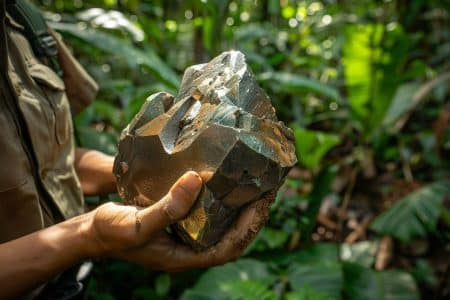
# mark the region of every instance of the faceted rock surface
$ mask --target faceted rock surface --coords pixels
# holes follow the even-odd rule
[[[216,243],[232,224],[245,204],[260,199],[263,194],[279,187],[290,168],[297,162],[295,154],[292,131],[281,122],[278,122],[269,98],[259,86],[245,61],[244,55],[236,50],[223,53],[206,64],[189,67],[185,72],[178,97],[174,97],[167,93],[162,92],[149,96],[140,111],[122,133],[119,146],[119,151],[114,164],[114,172],[117,178],[119,194],[129,203],[141,206],[151,205],[165,195],[173,183],[188,170],[193,170],[199,173],[204,182],[202,190],[188,217],[177,223],[173,229],[182,239],[196,249],[204,249]]]

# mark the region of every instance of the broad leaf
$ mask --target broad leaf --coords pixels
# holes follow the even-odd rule
[[[321,291],[316,290],[309,287],[305,287],[293,292],[287,293],[285,299],[286,300],[336,300],[339,298],[335,298],[328,295],[328,294]]]
[[[450,72],[446,72],[423,84],[416,82],[407,83],[400,86],[397,90],[383,121],[384,127],[391,132],[395,133],[401,130],[411,113],[434,88],[443,82],[450,80]]]
[[[291,265],[288,270],[288,277],[291,288],[295,291],[310,288],[321,292],[330,297],[340,298],[343,282],[343,276],[341,264],[338,255],[338,249],[336,244],[319,244],[299,252],[295,259],[296,262]]]
[[[391,30],[380,23],[367,24],[353,24],[345,26],[345,41],[343,49],[343,56],[344,72],[348,94],[348,100],[354,116],[364,126],[366,135],[378,128],[382,121],[396,89],[406,74],[402,70],[408,52],[414,43],[414,39],[404,33],[400,25]]]
[[[290,236],[288,232],[284,230],[276,229],[269,227],[263,227],[261,231],[258,234],[253,244],[251,245],[253,249],[252,250],[260,251],[278,249],[282,248],[284,244],[288,241],[289,237]]]
[[[249,280],[247,281],[238,281],[226,282],[221,285],[221,289],[227,293],[227,299],[240,299],[244,300],[248,299],[269,300],[276,300],[276,296],[272,290],[268,286],[263,283],[256,281]]]
[[[146,50],[141,50],[133,46],[126,41],[107,33],[90,28],[80,28],[77,24],[63,23],[57,23],[55,22],[50,25],[57,30],[71,35],[83,40],[96,47],[104,51],[118,56],[126,61],[130,67],[135,68],[139,66],[143,66],[149,70],[154,75],[172,88],[177,88],[179,84],[179,78],[171,68],[161,60],[161,58],[150,48],[146,48]]]
[[[301,128],[294,128],[294,132],[296,144],[296,149],[298,158],[301,163],[307,167],[312,169],[318,167],[323,157],[330,149],[339,144],[340,140],[338,136],[317,131],[314,131]]]
[[[331,297],[340,298],[340,295],[343,283],[343,275],[341,265],[339,262],[328,262],[325,264],[320,263],[310,264],[293,264],[288,271],[288,276],[291,287],[294,291],[308,287],[310,287]]]
[[[256,281],[251,280],[243,281],[238,280],[236,281],[227,281],[220,284],[220,290],[224,292],[220,296],[215,289],[209,292],[205,291],[200,292],[195,290],[189,290],[183,294],[181,300],[214,300],[218,299],[231,300],[245,300],[249,299],[268,300],[276,300],[277,298],[273,291],[263,283]]]
[[[414,280],[410,274],[402,271],[389,271],[377,272],[371,269],[355,264],[346,263],[344,266],[345,281],[344,290],[344,298],[350,300],[414,300],[419,299],[419,293]]]
[[[345,77],[348,88],[348,99],[354,114],[358,119],[363,120],[367,118],[370,112],[370,108],[368,108],[368,104],[373,96],[371,89],[375,83],[376,78],[370,75],[375,73],[374,69],[375,60],[379,60],[380,51],[374,47],[379,45],[383,28],[379,25],[368,24],[364,26],[360,25],[359,26],[353,25],[346,27],[345,34],[345,41],[343,51],[343,60]]]
[[[420,87],[419,83],[414,82],[412,83],[407,83],[400,86],[397,89],[393,99],[385,115],[383,120],[382,125],[389,130],[392,130],[395,123],[406,113],[412,109],[414,104],[413,97]]]
[[[370,228],[380,234],[388,234],[402,241],[407,242],[418,237],[422,237],[435,230],[437,221],[440,214],[441,203],[446,195],[450,195],[450,181],[443,180],[430,184],[408,195],[394,204],[394,206],[376,218],[372,223]]]
[[[337,89],[336,89],[317,80],[311,79],[301,75],[288,73],[284,72],[266,72],[257,77],[261,82],[269,81],[272,87],[284,92],[298,93],[299,92],[313,92],[330,98],[335,101],[340,102],[342,101],[342,99]]]
[[[333,263],[339,261],[339,254],[337,244],[331,243],[320,243],[310,247],[297,252],[293,258],[294,261],[301,264],[314,263],[329,262]]]
[[[269,286],[276,278],[271,274],[269,272],[266,264],[252,259],[243,259],[221,266],[212,268],[203,274],[193,288],[185,291],[180,300],[195,299],[237,299],[235,294],[240,292],[245,293],[252,289],[260,290],[260,286]],[[248,287],[235,283],[240,281],[244,282],[249,281],[253,282]]]

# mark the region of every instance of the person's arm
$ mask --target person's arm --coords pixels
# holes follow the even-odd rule
[[[95,150],[80,148],[75,148],[75,156],[74,167],[80,181],[82,189],[84,195],[104,195],[116,192],[116,179],[112,172],[114,157],[105,154]]]
[[[256,235],[267,219],[270,205],[275,200],[275,193],[268,193],[260,200],[252,203],[243,209],[239,218],[218,244],[202,252],[197,252],[187,246],[174,241],[164,229],[170,224],[182,219],[189,211],[201,189],[202,181],[195,172],[189,172],[176,182],[165,197],[148,208],[142,209],[132,206],[126,206],[114,203],[107,203],[88,213],[23,237],[0,245],[0,299],[13,299],[42,284],[75,263],[86,258],[103,257],[115,257],[154,269],[169,271],[179,271],[191,268],[213,266],[237,259]]]
[[[6,243],[0,244],[0,299],[12,299],[43,283],[77,262],[86,258],[110,256],[122,256],[132,260],[133,253],[132,249],[144,244],[153,243],[153,237],[158,232],[162,231],[165,227],[186,215],[196,198],[201,187],[201,179],[195,172],[189,172],[177,181],[165,197],[150,207],[143,209],[111,203],[107,203],[90,212],[50,227]],[[147,253],[149,257],[154,253]],[[166,252],[171,252],[167,247]],[[129,248],[131,254],[127,254]]]
[[[79,261],[88,256],[86,248],[90,243],[86,227],[87,215],[82,215],[46,229],[27,235],[23,237],[0,245],[0,299],[13,299],[47,281],[60,272]]]

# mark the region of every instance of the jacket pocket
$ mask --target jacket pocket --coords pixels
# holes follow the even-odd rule
[[[55,133],[58,144],[62,145],[66,143],[72,131],[70,109],[65,90],[65,86],[63,81],[55,72],[45,65],[41,64],[34,64],[29,67],[30,75],[39,86],[47,99],[54,112],[55,118]]]

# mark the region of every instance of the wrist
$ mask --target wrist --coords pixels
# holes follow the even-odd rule
[[[78,228],[78,235],[80,242],[81,247],[81,251],[83,258],[95,258],[104,256],[107,252],[105,248],[99,239],[94,225],[95,210],[84,214],[77,217],[79,219]]]

